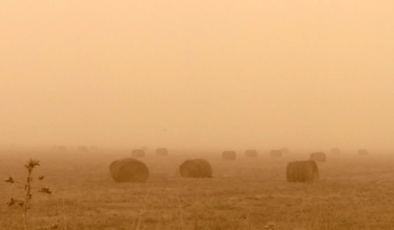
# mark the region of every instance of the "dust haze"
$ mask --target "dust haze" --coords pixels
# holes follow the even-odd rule
[[[257,148],[261,147],[274,148],[284,147],[295,148],[394,148],[394,89],[393,67],[394,53],[394,3],[388,0],[374,1],[318,1],[252,0],[247,2],[213,1],[46,1],[0,1],[0,145],[50,145],[54,144],[75,145],[135,145],[183,147]]]

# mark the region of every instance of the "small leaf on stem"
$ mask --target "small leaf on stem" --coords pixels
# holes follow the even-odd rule
[[[14,180],[10,175],[9,177],[5,179],[6,184],[7,183],[11,183],[11,184],[16,182]]]
[[[40,191],[39,189],[39,192],[48,194],[52,194],[52,192],[48,187],[44,187],[43,189],[42,187]]]

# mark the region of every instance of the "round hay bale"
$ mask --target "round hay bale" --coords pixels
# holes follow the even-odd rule
[[[156,151],[156,155],[161,156],[167,156],[168,154],[168,149],[166,148],[158,148]]]
[[[309,161],[296,161],[288,163],[286,170],[286,178],[288,182],[313,182],[318,181],[319,177],[319,171],[316,162],[312,160],[307,160]]]
[[[110,172],[113,179],[117,182],[126,182],[139,183],[144,182],[148,179],[149,175],[149,170],[146,165],[142,162],[136,159],[130,158],[125,158],[123,159],[117,160],[111,163],[110,166]]]
[[[364,156],[369,154],[368,150],[364,149],[360,149],[358,152],[359,155],[364,155]]]
[[[248,157],[253,158],[258,157],[258,152],[256,150],[250,149],[251,150],[246,150],[245,153],[245,157]]]
[[[212,169],[210,163],[204,159],[193,159],[191,160],[187,160],[181,164],[179,170],[181,177],[192,178],[211,178],[212,176]]]
[[[340,154],[340,149],[338,148],[333,148],[332,150],[331,148],[331,153],[334,154]]]
[[[236,158],[236,152],[234,151],[224,151],[222,154],[222,159],[227,160],[235,160]]]
[[[325,162],[326,160],[326,154],[323,152],[313,152],[315,153],[311,153],[310,156],[310,160],[314,160],[316,162]]]
[[[144,150],[140,149],[135,149],[133,150],[132,151],[132,156],[137,158],[141,158],[145,157],[145,153]]]
[[[282,155],[282,151],[280,150],[271,150],[270,155],[272,157],[281,157]]]
[[[295,169],[294,170],[295,164],[295,162],[291,162],[289,163],[288,163],[286,171],[286,177],[287,181],[291,182],[295,182],[294,179],[294,175],[293,177],[294,173]]]

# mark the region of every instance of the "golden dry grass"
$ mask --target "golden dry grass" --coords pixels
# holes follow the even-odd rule
[[[285,230],[348,229],[360,230],[365,229],[394,229],[394,156],[379,154],[361,157],[354,153],[343,153],[337,156],[328,155],[326,163],[319,163],[320,181],[313,184],[291,183],[286,182],[286,166],[289,161],[308,159],[309,154],[295,154],[278,158],[270,158],[267,153],[251,159],[240,156],[236,161],[225,161],[221,159],[221,152],[170,152],[169,157],[161,157],[149,152],[143,160],[152,172],[146,184],[117,184],[111,179],[108,168],[111,161],[131,155],[129,150],[102,150],[92,153],[83,153],[76,151],[59,152],[46,150],[3,150],[0,154],[0,177],[5,178],[10,175],[21,179],[25,174],[23,164],[31,157],[41,160],[41,166],[34,175],[47,175],[43,183],[55,192],[49,196],[39,194],[34,196],[28,222],[31,229],[56,224],[62,229],[122,230],[135,229],[210,229],[214,230],[239,229],[281,229]],[[21,192],[6,183],[0,181],[0,229],[22,229],[21,215],[17,207],[10,208],[5,204],[11,196]],[[185,159],[203,157],[212,163],[213,179],[182,179],[177,172],[179,166]]]

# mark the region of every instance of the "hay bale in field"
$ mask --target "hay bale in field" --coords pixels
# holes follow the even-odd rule
[[[334,154],[340,154],[340,149],[338,148],[333,148],[332,150],[331,148],[331,153]]]
[[[369,154],[368,150],[364,149],[360,149],[358,152],[359,155],[368,155]]]
[[[113,179],[117,182],[134,182],[132,183],[144,182],[148,179],[149,175],[149,170],[146,165],[142,162],[136,159],[130,158],[125,158],[123,159],[117,160],[111,163],[110,166],[110,172]]]
[[[168,154],[168,149],[166,148],[158,148],[156,151],[156,155],[161,156],[167,156]]]
[[[222,159],[227,160],[235,160],[236,158],[236,152],[234,151],[224,151],[222,154]]]
[[[315,153],[311,153],[310,156],[310,160],[313,160],[317,162],[325,162],[326,160],[326,154],[323,152],[313,152]]]
[[[82,146],[78,146],[78,150],[84,152],[88,152],[89,150],[90,149],[86,146],[80,145]]]
[[[194,159],[192,160],[187,160],[181,164],[179,170],[181,177],[192,178],[211,178],[212,176],[212,169],[210,163],[204,159]]]
[[[318,180],[319,178],[319,171],[316,162],[312,160],[309,160],[305,161],[296,161],[288,163],[286,170],[286,177],[288,182],[314,182]]]
[[[253,158],[258,157],[258,152],[255,150],[249,149],[251,150],[246,150],[245,153],[245,157],[249,157]]]
[[[132,156],[137,158],[141,158],[145,157],[145,153],[144,150],[140,149],[135,149],[133,150],[132,151]]]
[[[281,157],[282,155],[282,151],[280,150],[271,150],[270,155],[272,157]]]

